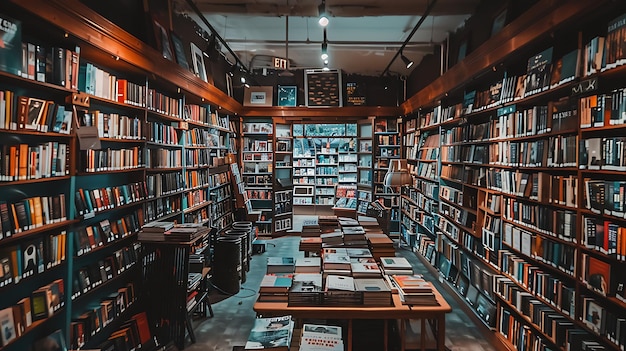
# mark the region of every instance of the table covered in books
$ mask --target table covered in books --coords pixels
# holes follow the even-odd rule
[[[291,306],[286,302],[255,302],[254,311],[261,316],[269,316],[290,315],[297,319],[342,319],[348,321],[347,351],[352,351],[352,321],[358,319],[376,319],[385,321],[384,344],[388,346],[388,335],[386,323],[390,320],[399,320],[403,321],[420,319],[424,321],[428,320],[432,326],[436,341],[438,351],[445,351],[445,315],[453,310],[450,306],[435,288],[433,292],[439,304],[434,306],[406,305],[402,303],[400,296],[396,293],[392,294],[393,306],[378,306],[374,307],[356,306]],[[427,323],[421,323],[421,349],[425,350]],[[405,350],[405,323],[400,323],[401,350]]]

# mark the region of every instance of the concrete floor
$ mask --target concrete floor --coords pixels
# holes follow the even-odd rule
[[[286,236],[269,240],[265,253],[252,256],[250,268],[246,275],[246,282],[241,285],[241,290],[236,295],[228,296],[213,290],[211,297],[213,309],[215,316],[211,318],[198,320],[194,322],[195,327],[196,343],[191,344],[188,337],[185,350],[192,351],[229,351],[240,349],[245,343],[252,325],[255,314],[252,308],[257,297],[257,293],[260,282],[266,271],[266,257],[273,256],[285,256],[300,257],[304,256],[302,252],[298,251],[299,236]],[[397,249],[396,255],[405,257],[413,264],[415,272],[421,273],[436,285],[454,310],[446,316],[446,347],[453,351],[476,351],[480,350],[491,351],[498,350],[494,333],[465,313],[457,301],[436,279],[413,253],[405,249]],[[314,217],[297,215],[294,219],[294,226],[296,230],[304,223],[314,221]],[[359,346],[355,343],[354,351],[377,351],[379,347],[367,343],[365,347]]]

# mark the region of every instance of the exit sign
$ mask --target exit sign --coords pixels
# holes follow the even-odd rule
[[[287,59],[276,57],[274,57],[273,60],[273,64],[274,68],[281,69],[287,69]]]

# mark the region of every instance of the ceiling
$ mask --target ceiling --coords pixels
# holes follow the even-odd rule
[[[320,57],[323,38],[323,29],[318,23],[318,8],[322,0],[174,0],[174,11],[190,15],[209,32],[192,8],[200,10],[208,22],[238,57],[250,70],[271,66],[273,57],[289,58],[289,69],[318,69],[323,67],[323,61]],[[329,61],[328,66],[332,69],[342,69],[345,73],[373,76],[381,75],[410,35],[433,0],[326,0],[326,8],[331,20],[326,28],[327,34]],[[480,0],[436,0],[429,14],[423,21],[403,50],[404,55],[415,62],[414,69],[424,56],[433,52],[435,46],[443,42],[448,34],[464,24],[466,19],[473,13]],[[393,75],[408,76],[410,71],[398,56],[388,69]],[[231,62],[236,61],[222,45],[222,51]]]

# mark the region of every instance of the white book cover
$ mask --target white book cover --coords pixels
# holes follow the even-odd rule
[[[326,276],[326,291],[332,290],[353,291],[355,290],[354,283],[354,278],[347,276],[331,275]]]
[[[381,263],[384,269],[412,269],[411,265],[407,259],[403,257],[381,257]]]

